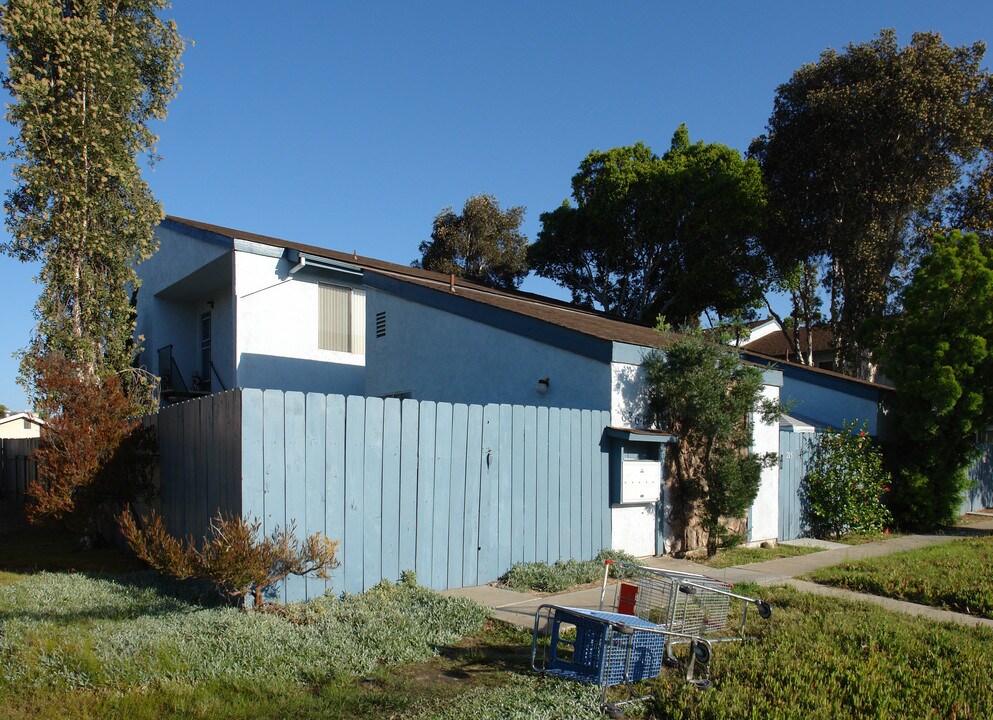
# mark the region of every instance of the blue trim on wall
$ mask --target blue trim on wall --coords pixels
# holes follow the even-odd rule
[[[367,269],[364,274],[364,283],[368,286],[403,299],[455,314],[477,322],[605,363],[612,362],[613,342],[592,337],[547,321],[491,306],[460,295],[432,289],[379,274]]]
[[[781,372],[783,376],[798,381],[844,393],[868,400],[880,401],[882,392],[887,389],[883,387],[875,387],[841,376],[837,376],[819,372],[814,372],[804,367],[777,363],[766,358],[751,355],[747,353],[742,353],[742,358],[750,362],[772,366],[772,370]]]
[[[161,221],[159,226],[170,230],[179,234],[211,244],[230,249],[234,248],[234,241],[230,238],[210,232],[181,223],[166,218]]]

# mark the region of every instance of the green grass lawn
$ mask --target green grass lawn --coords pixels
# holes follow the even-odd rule
[[[652,705],[659,718],[775,718],[785,720],[829,720],[835,718],[889,718],[956,719],[993,717],[993,694],[988,691],[993,671],[993,632],[983,628],[966,628],[893,613],[866,603],[854,603],[806,594],[785,586],[755,591],[774,605],[772,620],[752,623],[753,641],[716,647],[712,667],[713,689],[699,693],[667,674],[657,682],[657,698]]]
[[[811,573],[809,579],[821,583],[858,591],[924,604],[993,619],[993,582],[990,577],[993,566],[993,536],[976,538],[965,539],[877,558],[841,564]]]

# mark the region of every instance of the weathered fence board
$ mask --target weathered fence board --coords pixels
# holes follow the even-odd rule
[[[257,467],[261,471],[263,452],[261,437],[255,442],[242,443],[242,438],[249,437],[241,423],[241,391],[232,390],[193,401],[165,407],[155,416],[146,419],[147,424],[156,425],[159,443],[158,496],[154,503],[171,533],[181,536],[193,535],[197,539],[206,533],[210,520],[220,512],[227,515],[242,513],[242,467],[246,467],[246,476],[251,478]],[[248,513],[262,517],[262,504],[260,496],[257,508]],[[246,502],[251,504],[253,498],[246,493]]]
[[[28,484],[37,478],[37,471],[34,459],[34,452],[40,442],[38,438],[15,438],[11,439],[0,439],[0,499],[20,504],[25,502]]]

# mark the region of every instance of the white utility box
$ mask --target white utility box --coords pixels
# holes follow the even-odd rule
[[[659,501],[661,494],[661,463],[657,460],[629,460],[625,458],[622,463],[622,472],[620,494],[620,504],[647,503],[653,503]]]

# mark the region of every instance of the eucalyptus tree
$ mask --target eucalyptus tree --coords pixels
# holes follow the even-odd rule
[[[864,334],[865,319],[884,315],[929,240],[936,208],[940,216],[956,191],[963,195],[957,205],[981,220],[991,197],[967,191],[987,162],[993,141],[993,81],[983,67],[984,43],[952,48],[935,33],[915,33],[907,46],[899,47],[894,30],[884,30],[869,43],[848,45],[843,52],[825,50],[817,63],[802,66],[779,88],[766,132],[752,143],[749,153],[761,163],[768,189],[771,216],[762,237],[781,287],[794,292],[793,324],[815,322],[818,316],[816,288],[819,281],[826,288],[827,318],[836,342],[836,366],[870,380],[874,371],[868,357],[876,340]]]
[[[57,353],[74,363],[83,377],[96,378],[125,370],[133,360],[131,291],[139,285],[133,265],[155,251],[154,228],[164,214],[140,172],[139,159],[155,160],[156,137],[149,122],[165,119],[168,104],[178,91],[184,42],[174,23],[160,17],[169,4],[164,0],[9,0],[1,7],[0,38],[8,50],[8,71],[3,83],[13,99],[5,115],[16,131],[5,158],[12,162],[15,187],[6,195],[6,225],[11,237],[2,250],[23,261],[40,261],[42,291],[35,309],[37,329],[22,357],[22,379],[29,387],[41,356]]]
[[[501,209],[496,197],[486,194],[479,194],[466,199],[461,213],[456,213],[452,207],[445,207],[434,219],[431,240],[420,242],[421,259],[414,262],[413,266],[448,274],[453,274],[478,283],[506,290],[516,289],[528,274],[527,255],[528,239],[520,230],[526,208],[517,206]]]

